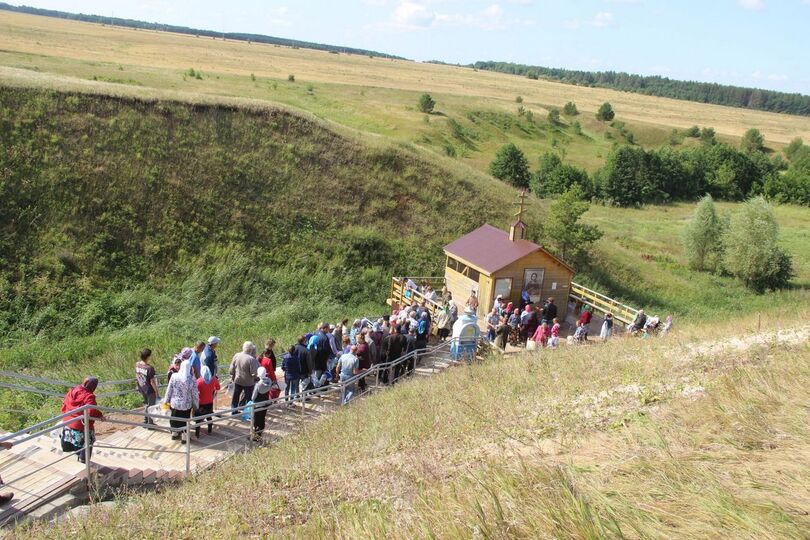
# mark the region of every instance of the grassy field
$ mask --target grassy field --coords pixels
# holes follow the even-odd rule
[[[683,326],[676,340],[615,339],[607,346],[569,347],[536,355],[501,357],[435,377],[409,382],[304,427],[300,434],[234,459],[175,488],[133,498],[114,508],[95,508],[87,519],[15,531],[14,537],[148,538],[191,537],[203,530],[211,537],[336,538],[707,538],[803,538],[810,527],[807,460],[810,454],[805,404],[810,395],[810,355],[806,326],[749,340],[757,330],[757,320],[743,316],[732,322]],[[706,344],[699,340],[709,335],[721,342]],[[796,313],[806,322],[809,312]],[[733,335],[743,340],[721,341]]]
[[[457,158],[483,171],[499,146],[511,139],[522,147],[533,162],[542,152],[554,149],[565,154],[568,161],[594,171],[601,164],[614,140],[623,140],[617,131],[595,120],[593,114],[602,102],[609,101],[640,144],[653,147],[668,143],[672,128],[684,129],[695,124],[715,127],[721,139],[734,142],[750,127],[759,127],[771,147],[779,149],[797,135],[810,141],[810,119],[567,85],[463,68],[322,52],[119,28],[0,11],[0,65],[122,85],[223,96],[243,97],[291,105],[342,125],[418,145],[444,154],[451,145]],[[560,108],[568,101],[576,102],[582,114],[555,127],[545,120],[549,108]],[[426,116],[416,111],[417,97],[426,90],[438,101],[437,114]],[[523,97],[523,107],[534,115],[534,122],[517,114],[516,96]],[[576,134],[570,125],[575,119],[581,123],[582,134]],[[187,74],[190,68],[201,72],[201,79]],[[291,73],[297,78],[294,84],[286,80]]]

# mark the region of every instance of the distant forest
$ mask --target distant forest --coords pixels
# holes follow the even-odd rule
[[[200,36],[270,44],[299,48],[321,50],[336,53],[341,53],[397,59],[405,59],[401,57],[369,50],[315,43],[256,34],[240,33],[226,33],[158,23],[151,23],[142,21],[95,15],[77,14],[55,10],[43,9],[27,6],[14,6],[0,1],[0,9],[11,11],[58,18],[140,29],[170,32]]]
[[[612,71],[602,72],[592,72],[491,61],[479,62],[468,66],[482,70],[487,70],[524,76],[534,79],[542,78],[576,85],[607,88],[643,94],[706,103],[798,115],[810,116],[810,96],[800,94],[691,81],[681,81],[659,76],[644,76]]]

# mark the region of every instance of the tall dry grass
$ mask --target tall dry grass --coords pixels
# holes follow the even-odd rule
[[[19,537],[89,536],[156,538],[206,535],[219,538],[242,536],[320,538],[704,538],[708,537],[803,538],[810,529],[807,458],[810,454],[806,404],[810,395],[810,356],[806,327],[742,347],[685,347],[675,335],[665,340],[616,340],[604,346],[574,347],[533,355],[492,358],[485,363],[401,385],[305,427],[302,433],[272,446],[237,458],[180,486],[127,501],[113,509],[95,509],[87,519],[14,532]]]

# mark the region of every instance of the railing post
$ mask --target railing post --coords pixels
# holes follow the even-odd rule
[[[300,391],[301,401],[301,415],[303,418],[304,414],[305,404],[305,400],[304,396],[305,392],[303,390],[301,393]]]
[[[250,413],[250,418],[249,439],[251,440],[253,439],[253,435],[255,430],[255,415],[256,403],[255,403],[251,406]]]
[[[88,493],[92,492],[91,473],[90,430],[90,420],[89,409],[85,408],[83,412],[84,442],[84,457],[88,487]]]
[[[186,423],[186,447],[185,466],[186,476],[189,476],[191,471],[191,444],[190,433],[191,419],[189,418]]]

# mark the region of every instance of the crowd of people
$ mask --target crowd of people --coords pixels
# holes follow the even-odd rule
[[[541,348],[555,348],[560,344],[561,322],[558,318],[558,308],[553,297],[548,299],[541,305],[528,302],[521,307],[514,306],[512,302],[507,302],[499,295],[495,300],[492,308],[485,317],[486,335],[491,344],[502,350],[506,349],[507,343],[514,347],[523,346],[530,350]],[[628,328],[628,333],[645,338],[654,335],[664,335],[672,328],[673,318],[670,314],[662,324],[659,318],[645,315],[644,310],[640,310],[636,318]],[[584,304],[575,323],[574,331],[567,339],[568,344],[588,344],[594,308]],[[605,341],[611,338],[614,332],[614,315],[608,312],[604,314],[599,333],[600,340]],[[466,306],[474,310],[478,307],[478,299],[474,290],[467,301]]]
[[[231,414],[252,417],[252,438],[260,443],[266,426],[267,402],[281,397],[282,388],[277,373],[278,368],[283,373],[284,399],[288,407],[294,406],[294,396],[302,392],[344,383],[343,404],[367,389],[366,380],[361,375],[377,364],[386,363],[426,347],[432,333],[441,341],[447,340],[458,315],[458,308],[448,290],[436,291],[428,283],[418,284],[404,277],[410,306],[394,306],[392,313],[377,320],[359,319],[350,324],[348,318],[333,324],[321,323],[310,333],[301,336],[277,358],[274,339],[268,339],[261,354],[253,342],[246,341],[232,358],[227,373]],[[143,396],[145,425],[155,424],[149,408],[158,404],[170,414],[171,438],[187,445],[187,419],[195,417],[194,434],[199,439],[203,426],[211,435],[217,395],[222,389],[217,351],[221,338],[212,336],[183,349],[172,357],[166,376],[167,386],[161,399],[151,349],[142,349],[135,367],[137,389]],[[505,351],[507,344],[528,349],[555,348],[560,344],[561,326],[554,298],[549,298],[541,305],[529,303],[518,307],[498,296],[485,319],[487,337],[494,346]],[[83,412],[69,414],[61,436],[63,450],[76,453],[80,462],[88,459],[95,439],[94,422],[104,417],[99,410],[91,409],[89,415],[87,456],[85,452],[85,430]],[[97,378],[89,377],[65,395],[62,412],[74,411],[86,405],[96,405]],[[666,334],[672,326],[672,315],[664,323],[640,310],[627,332],[643,337]],[[572,344],[587,343],[593,312],[585,305],[578,316],[574,333],[566,339]],[[383,384],[393,383],[415,370],[415,357],[379,373]],[[611,339],[614,327],[613,314],[606,313],[599,334],[601,340]],[[464,306],[474,312],[478,307],[478,297],[473,291]]]
[[[440,339],[446,339],[458,313],[450,303],[436,315],[436,322],[424,302],[394,312],[375,321],[360,318],[349,324],[348,318],[334,324],[320,323],[313,332],[300,336],[277,360],[275,339],[267,340],[263,351],[259,354],[254,343],[247,340],[232,358],[227,373],[231,415],[237,415],[252,409],[253,439],[261,441],[266,425],[266,408],[261,404],[281,397],[282,388],[277,373],[278,368],[283,374],[284,399],[288,407],[294,406],[293,395],[346,381],[343,403],[367,389],[365,378],[357,377],[377,364],[385,363],[426,347],[429,335],[435,330]],[[216,396],[223,389],[218,368],[217,348],[221,340],[215,335],[183,349],[173,357],[166,375],[167,385],[162,399],[158,389],[156,370],[152,363],[152,351],[148,348],[141,351],[135,370],[137,388],[143,397],[145,411],[158,404],[169,413],[173,439],[187,444],[186,419],[196,417],[194,432],[198,439],[203,427],[212,434]],[[382,383],[393,383],[416,368],[414,357],[382,373]],[[77,428],[72,436],[77,447],[83,447],[82,428]],[[144,424],[154,424],[153,414],[145,412]]]

